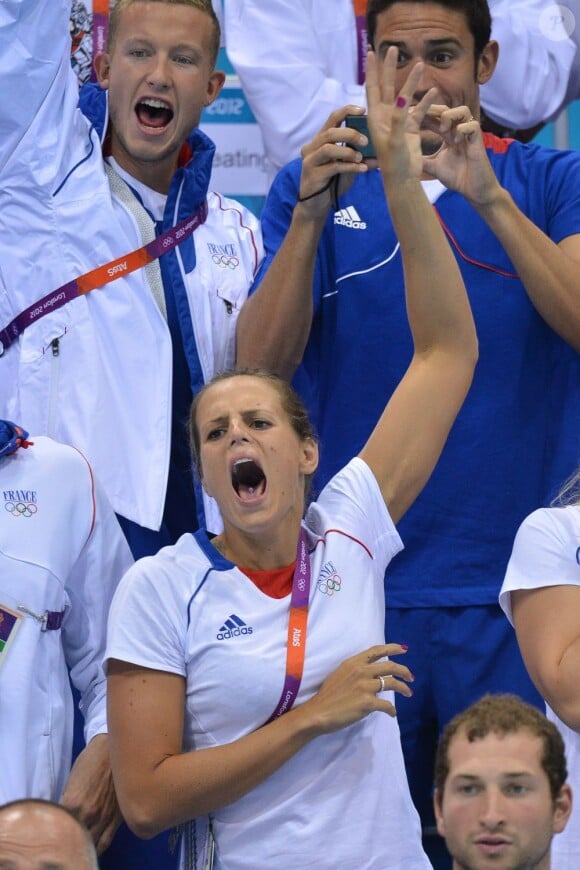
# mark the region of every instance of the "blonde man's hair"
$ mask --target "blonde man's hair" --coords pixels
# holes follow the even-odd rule
[[[212,21],[213,29],[210,52],[210,59],[211,69],[215,67],[219,50],[221,36],[220,25],[210,0],[118,0],[111,12],[109,22],[107,44],[107,50],[110,54],[113,49],[118,30],[121,17],[124,11],[130,6],[137,2],[146,3],[163,3],[167,5],[179,5],[197,9],[207,14]]]

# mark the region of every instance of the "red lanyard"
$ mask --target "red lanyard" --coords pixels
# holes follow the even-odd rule
[[[29,325],[62,306],[76,297],[103,286],[148,264],[188,238],[207,219],[207,203],[205,200],[195,214],[165,232],[147,244],[119,258],[94,269],[60,287],[39,300],[22,312],[0,331],[0,357],[4,354],[7,348]]]
[[[365,80],[366,54],[367,56],[368,43],[366,23],[366,12],[367,0],[353,0],[353,4],[356,22],[357,44],[357,80],[358,84],[364,84]]]
[[[288,630],[286,672],[282,693],[274,711],[265,724],[269,723],[290,710],[296,699],[302,679],[305,655],[311,572],[305,532],[301,527],[299,537],[297,557],[294,572],[290,608]]]

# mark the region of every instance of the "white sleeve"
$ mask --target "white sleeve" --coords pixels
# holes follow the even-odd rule
[[[70,0],[0,0],[0,87],[2,95],[0,102],[0,173],[19,146],[26,133],[36,120],[40,118],[48,136],[54,137],[54,130],[62,124],[64,94],[69,87],[73,100],[78,92],[75,78],[70,66],[70,39],[69,32]]]
[[[530,590],[559,585],[580,585],[580,573],[578,539],[580,528],[580,522],[577,521],[578,531],[570,532],[570,523],[574,516],[570,511],[580,512],[580,508],[544,508],[535,511],[524,520],[517,532],[503,584],[500,591],[499,602],[507,617],[512,623],[511,592],[523,589]]]
[[[576,44],[567,36],[553,0],[489,0],[492,19],[492,36],[499,44],[499,57],[496,69],[489,82],[481,86],[480,94],[481,103],[485,111],[493,120],[513,129],[528,129],[557,115],[564,102],[568,86],[570,71],[576,51]],[[580,27],[580,20],[575,26]]]
[[[276,170],[299,155],[301,146],[310,141],[334,110],[349,103],[366,106],[365,86],[356,84],[356,34],[354,14],[349,8],[348,28],[338,26],[335,32],[322,33],[312,9],[313,3],[288,0],[228,0],[224,3],[226,48],[228,55],[240,79],[242,87],[261,130],[267,156]],[[344,78],[332,77],[327,67],[324,42],[333,40],[332,51],[342,52]],[[342,3],[326,0],[330,16],[335,3],[337,11],[342,10]]]
[[[316,502],[311,505],[307,513],[307,523],[315,533],[323,535],[328,527],[327,520],[337,521],[340,529],[365,545],[373,555],[373,559],[381,564],[381,574],[395,555],[403,549],[403,543],[389,513],[377,481],[370,468],[362,458],[357,455],[325,485]]]
[[[121,529],[110,505],[99,485],[93,481],[92,504],[85,509],[93,511],[93,524],[91,532],[66,582],[66,589],[70,602],[62,629],[63,647],[72,682],[81,694],[80,706],[85,720],[85,739],[87,744],[97,733],[107,732],[106,715],[106,682],[103,668],[108,614],[115,590],[123,575],[133,563],[133,558]]]
[[[114,597],[109,616],[107,634],[107,646],[105,660],[116,659],[142,667],[173,673],[186,677],[186,658],[185,649],[189,616],[188,607],[189,596],[183,597],[180,578],[184,575],[167,552],[173,553],[178,545],[162,549],[156,556],[140,558],[125,576]]]

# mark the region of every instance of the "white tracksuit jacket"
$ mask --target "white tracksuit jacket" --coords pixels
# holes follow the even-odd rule
[[[31,438],[35,445],[0,459],[0,615],[5,620],[10,612],[22,614],[16,631],[0,660],[0,803],[28,796],[59,799],[70,769],[73,733],[73,708],[67,664],[80,694],[87,742],[96,734],[106,730],[105,680],[101,665],[105,645],[108,610],[117,583],[133,560],[112,509],[100,489],[95,486],[90,466],[79,451],[41,436]],[[45,612],[64,613],[61,628],[43,630]]]
[[[83,110],[78,107],[77,80],[70,67],[69,0],[0,0],[0,328],[42,297],[80,275],[142,246],[154,236],[153,222],[134,197],[131,209],[109,183],[101,148],[108,124],[106,93],[96,86],[81,95]],[[91,463],[116,512],[142,525],[158,530],[162,518],[168,473],[171,425],[172,347],[168,326],[150,288],[161,279],[159,261],[75,300],[32,324],[0,359],[0,417],[25,421],[29,429],[79,447]],[[258,221],[239,204],[207,191],[215,146],[197,129],[188,140],[194,156],[174,174],[163,222],[165,229],[191,215],[208,195],[208,218],[190,240],[163,256],[163,280],[175,299],[193,393],[217,370],[233,364],[236,319],[263,253]]]

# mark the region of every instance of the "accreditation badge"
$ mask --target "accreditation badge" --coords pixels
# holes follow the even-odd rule
[[[14,640],[16,634],[23,618],[23,614],[17,612],[0,603],[0,668],[4,663],[5,659],[9,649]]]

